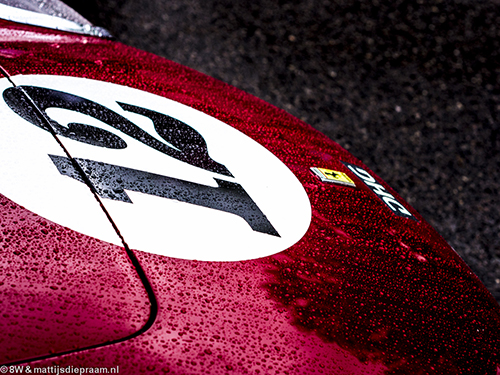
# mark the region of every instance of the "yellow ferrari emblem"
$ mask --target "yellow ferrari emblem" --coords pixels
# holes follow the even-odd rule
[[[342,172],[323,168],[311,167],[310,170],[324,182],[328,182],[354,187],[356,186],[354,182],[349,178],[347,174]]]

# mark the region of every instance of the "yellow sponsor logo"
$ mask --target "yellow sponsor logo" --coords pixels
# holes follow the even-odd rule
[[[354,187],[356,186],[353,180],[350,179],[347,174],[342,172],[324,168],[310,167],[311,171],[318,177],[319,177],[321,181],[326,182],[334,183],[342,185]]]

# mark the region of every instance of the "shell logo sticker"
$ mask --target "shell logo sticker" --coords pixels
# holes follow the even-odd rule
[[[12,77],[17,87],[12,87],[6,79],[0,80],[2,129],[0,144],[0,158],[8,161],[1,166],[0,192],[30,210],[48,219],[82,233],[113,243],[117,242],[110,226],[95,218],[96,202],[85,184],[90,182],[130,248],[172,257],[210,261],[234,261],[259,258],[280,252],[295,244],[307,232],[311,219],[311,207],[303,187],[290,170],[275,156],[255,141],[227,124],[185,105],[150,93],[111,83],[75,77],[33,75]],[[74,160],[54,141],[53,130]],[[85,172],[85,177],[79,172],[79,168]]]

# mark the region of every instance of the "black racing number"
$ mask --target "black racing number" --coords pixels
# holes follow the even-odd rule
[[[234,214],[244,219],[253,230],[275,236],[280,236],[264,214],[241,186],[236,183],[215,178],[218,187],[212,187],[157,174],[90,160],[76,158],[77,162],[82,168],[94,186],[99,196],[109,199],[132,203],[125,190],[134,191],[175,200]],[[79,181],[84,182],[77,170],[75,170],[70,159],[63,156],[49,155],[61,174],[66,175]]]
[[[144,115],[152,120],[159,135],[174,147],[161,142],[124,117],[109,108],[84,98],[64,92],[35,86],[20,86],[6,89],[3,94],[4,100],[11,109],[20,116],[34,125],[48,131],[48,126],[33,110],[26,95],[30,97],[33,102],[49,121],[56,134],[81,142],[107,148],[121,149],[127,146],[121,138],[108,131],[85,124],[71,123],[66,127],[49,118],[45,111],[49,108],[57,108],[70,110],[91,116],[156,150],[179,160],[198,167],[227,176],[232,176],[228,169],[223,165],[215,161],[209,156],[206,143],[201,135],[190,126],[172,117],[146,109],[122,103],[118,103],[124,110]]]
[[[35,86],[19,86],[6,89],[3,93],[3,97],[8,106],[21,117],[39,128],[50,131],[48,122],[57,135],[92,145],[114,149],[122,149],[127,147],[126,142],[120,137],[106,130],[86,124],[72,123],[64,126],[49,118],[46,112],[47,108],[58,108],[70,110],[93,117],[152,148],[164,154],[197,167],[226,176],[232,177],[231,173],[224,165],[217,162],[209,156],[206,142],[200,133],[185,123],[167,115],[134,105],[117,102],[123,110],[145,116],[152,120],[156,131],[168,144],[159,141],[129,120],[107,107],[87,99],[61,91]],[[280,237],[278,233],[253,200],[238,183],[213,178],[219,187],[213,187],[133,169],[85,159],[76,159],[94,186],[98,194],[103,198],[132,203],[125,190],[134,191],[180,201],[231,213],[242,217],[254,231]],[[49,155],[61,174],[85,182],[74,168],[70,159],[61,156]],[[34,104],[44,115],[44,119],[40,117],[33,108]]]

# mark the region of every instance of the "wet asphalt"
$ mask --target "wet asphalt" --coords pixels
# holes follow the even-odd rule
[[[496,298],[500,300],[500,0],[450,1],[397,0],[393,2],[325,0],[291,1],[254,0],[250,2],[222,0],[70,0],[69,4],[97,25],[105,27],[121,42],[156,54],[203,72],[255,95],[293,114],[327,135],[360,159],[392,187],[408,202],[449,242]]]

